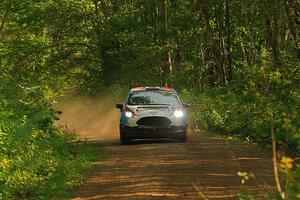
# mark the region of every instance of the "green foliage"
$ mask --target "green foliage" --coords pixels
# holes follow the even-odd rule
[[[186,101],[194,103],[192,109],[195,120],[205,128],[220,130],[230,134],[241,134],[259,141],[270,141],[270,126],[271,116],[273,116],[275,124],[277,136],[280,143],[288,145],[295,149],[300,143],[298,138],[300,126],[298,120],[299,116],[298,91],[297,83],[299,78],[291,77],[288,72],[290,67],[286,65],[286,72],[282,73],[278,71],[273,72],[272,69],[265,69],[254,66],[247,76],[244,76],[243,80],[249,80],[242,84],[238,81],[232,82],[230,86],[215,88],[200,93],[194,90],[189,93],[186,89],[183,93],[183,97]],[[267,82],[263,84],[264,78]],[[264,77],[267,72],[268,77]],[[269,72],[264,70],[270,70]]]
[[[255,200],[255,198],[253,196],[253,192],[249,190],[242,190],[241,192],[240,190],[239,196],[239,200]]]
[[[240,135],[248,140],[258,141],[264,144],[270,144],[270,122],[274,122],[276,137],[280,146],[287,155],[295,156],[299,150],[300,132],[299,118],[300,92],[299,88],[300,82],[298,5],[296,1],[222,0],[199,0],[195,1],[181,0],[172,1],[126,0],[26,0],[22,1],[2,0],[0,4],[0,145],[2,167],[9,166],[6,174],[1,171],[2,183],[7,195],[12,194],[30,196],[32,188],[40,187],[65,170],[60,163],[61,159],[67,157],[69,172],[65,171],[67,177],[77,170],[75,165],[77,157],[72,157],[70,145],[63,145],[68,138],[52,126],[56,115],[50,104],[66,93],[92,94],[96,95],[109,88],[115,89],[140,85],[170,85],[181,91],[183,99],[192,104],[192,120],[194,125],[204,129],[219,130],[230,135]],[[40,164],[32,166],[29,161],[33,159]],[[295,178],[289,189],[298,184]],[[35,180],[26,185],[30,177]],[[40,172],[42,168],[50,168]],[[66,187],[61,185],[54,188]]]
[[[29,102],[22,102],[17,109],[10,107],[9,104],[0,108],[1,117],[0,126],[0,185],[0,199],[26,199],[31,198],[35,199],[66,198],[70,191],[82,181],[85,172],[90,166],[90,160],[93,156],[90,150],[84,145],[77,144],[73,145],[68,143],[76,136],[72,133],[54,128],[53,123],[56,113],[48,104],[35,103]],[[35,99],[33,94],[31,94],[31,98]]]
[[[287,188],[286,186],[287,192],[290,196],[288,197],[291,199],[299,199],[300,197],[300,185],[299,181],[300,177],[300,166],[298,165],[295,170],[292,171],[292,173],[289,178],[291,179],[288,183]]]
[[[238,80],[232,81],[230,85],[226,87],[220,87],[201,92],[194,90],[186,90],[182,91],[182,98],[186,101],[192,104],[191,111],[196,124],[201,127],[199,128],[217,131],[222,134],[242,137],[249,141],[257,142],[266,146],[271,145],[271,124],[274,123],[274,128],[276,139],[280,152],[285,155],[295,158],[299,157],[300,144],[299,135],[300,126],[299,121],[300,116],[299,91],[298,87],[299,79],[298,71],[291,76],[290,71],[300,67],[299,62],[288,61],[285,65],[285,71],[274,70],[274,66],[271,64],[267,66],[254,67],[241,77],[246,81],[242,82]],[[299,165],[295,165],[287,170],[283,170],[281,174],[285,183],[285,189],[286,199],[295,199],[299,197],[300,192],[298,175],[299,171]]]

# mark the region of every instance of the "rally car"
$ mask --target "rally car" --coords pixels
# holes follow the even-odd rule
[[[176,91],[170,87],[139,87],[131,89],[127,98],[124,104],[116,104],[116,108],[120,109],[121,113],[120,123],[119,127],[121,144],[128,144],[131,140],[138,139],[145,139],[166,138],[175,139],[185,143],[187,136],[187,131],[186,108],[188,105],[181,102]]]

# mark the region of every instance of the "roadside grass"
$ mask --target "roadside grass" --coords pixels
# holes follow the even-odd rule
[[[260,141],[256,141],[252,139],[249,137],[243,135],[237,134],[231,134],[225,133],[224,135],[224,132],[218,131],[207,130],[205,133],[210,136],[216,137],[220,137],[224,138],[228,141],[234,143],[242,145],[246,145],[251,144],[257,145],[262,148],[266,150],[266,151],[270,151],[272,150],[272,146],[271,144],[267,142],[262,140]]]
[[[81,185],[86,177],[89,175],[93,165],[92,164],[93,160],[95,160],[97,156],[94,147],[82,142],[74,144],[69,144],[70,156],[66,158],[61,157],[61,165],[57,169],[56,173],[45,185],[38,196],[34,196],[30,199],[34,200],[35,199],[70,199],[73,195],[75,189]]]
[[[93,143],[88,141],[77,140],[77,142],[73,142],[69,143],[71,158],[67,160],[62,160],[62,165],[58,169],[56,174],[46,184],[40,195],[31,197],[30,200],[41,199],[69,199],[73,198],[76,190],[83,184],[85,179],[92,173],[95,166],[95,162],[99,162],[100,161],[111,157],[111,153],[97,149],[97,143]]]
[[[222,133],[222,132],[208,130],[203,133],[206,135],[212,137],[220,138],[224,138],[228,141],[234,143],[246,145],[244,144],[257,144],[257,143],[253,141],[246,137],[246,138],[240,135],[227,135]]]

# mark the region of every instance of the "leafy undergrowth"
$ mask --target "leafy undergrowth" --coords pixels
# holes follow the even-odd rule
[[[73,189],[81,183],[91,167],[91,162],[95,157],[94,148],[84,143],[79,142],[75,143],[69,142],[76,139],[76,135],[67,130],[61,130],[52,125],[57,113],[48,104],[38,103],[21,104],[12,106],[3,102],[0,108],[0,114],[1,118],[0,123],[0,199],[66,199],[71,197]]]
[[[211,131],[231,137],[243,139],[249,141],[256,142],[267,146],[271,144],[271,121],[274,121],[274,127],[278,144],[284,151],[284,153],[290,156],[295,157],[299,156],[300,139],[299,134],[300,126],[298,121],[299,117],[299,107],[296,102],[287,104],[278,100],[281,97],[271,97],[275,99],[271,104],[268,97],[258,96],[260,94],[244,91],[240,88],[231,87],[233,88],[222,88],[212,89],[206,92],[201,93],[193,91],[182,91],[182,98],[187,102],[191,103],[190,113],[193,125],[197,128]],[[285,96],[286,99],[290,97]]]
[[[74,188],[82,183],[83,179],[87,174],[91,166],[91,161],[94,157],[93,150],[84,144],[77,143],[72,145],[67,142],[70,136],[58,131],[53,135],[49,137],[44,135],[36,137],[32,135],[19,141],[13,143],[15,148],[9,149],[2,148],[1,162],[0,187],[1,193],[0,199],[64,199],[70,197],[71,194]],[[30,137],[35,137],[34,140]]]

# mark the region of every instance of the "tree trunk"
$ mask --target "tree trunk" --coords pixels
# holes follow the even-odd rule
[[[269,15],[266,20],[267,32],[267,42],[271,48],[271,50],[275,64],[280,68],[282,67],[281,64],[280,45],[280,24],[280,17],[284,7],[278,6],[282,3],[281,0],[273,0],[275,1],[269,3],[268,8],[270,8],[271,12],[270,11]]]
[[[158,12],[160,21],[163,25],[162,29],[161,30],[161,35],[165,35],[167,27],[167,17],[166,4],[165,0],[159,0],[158,3]]]
[[[2,31],[2,30],[7,19],[8,15],[9,12],[7,11],[6,10],[1,21],[0,26],[0,36]]]
[[[244,62],[246,62],[247,65],[250,66],[249,60],[246,53],[246,50],[245,50],[243,42],[241,42],[241,52]]]
[[[284,5],[285,7],[285,11],[287,16],[288,26],[293,39],[296,51],[298,58],[300,57],[300,50],[299,41],[297,25],[297,17],[295,15],[298,13],[293,12],[293,8],[292,10],[291,7],[293,3],[288,0],[286,0]],[[300,9],[299,12],[298,14],[300,14]]]
[[[108,17],[109,16],[109,12],[107,3],[103,0],[101,0],[100,3],[101,3],[102,11],[105,17]]]
[[[225,0],[225,4],[226,9],[225,14],[225,22],[227,38],[227,56],[228,64],[227,77],[228,81],[232,80],[232,67],[231,50],[231,28],[230,13],[230,9],[229,0]]]
[[[280,30],[278,22],[278,19],[276,18],[273,19],[273,24],[272,29],[273,27],[272,38],[272,44],[273,54],[275,61],[279,62],[280,60]]]
[[[161,37],[160,37],[165,44],[166,44],[166,48],[170,49],[170,47],[167,36],[167,31],[168,27],[167,22],[168,24],[167,4],[166,0],[159,0],[158,3],[158,14],[160,21],[162,25],[161,30]],[[168,85],[167,81],[170,76],[172,76],[173,67],[172,64],[172,55],[171,50],[168,50],[166,57],[164,55],[162,59],[163,59],[162,64],[163,62],[163,76],[166,78],[164,82],[164,85]]]
[[[216,69],[215,69],[218,75],[218,79],[223,85],[225,82],[225,77],[223,65],[221,58],[221,54],[220,52],[219,45],[214,38],[214,37],[210,23],[209,14],[207,9],[207,5],[205,1],[206,0],[198,0],[198,3],[202,16],[205,26],[206,26],[208,39],[212,47],[212,50],[214,58],[216,65]]]
[[[119,0],[113,0],[111,1],[112,5],[112,6],[114,13],[117,13],[120,8],[120,4]]]

